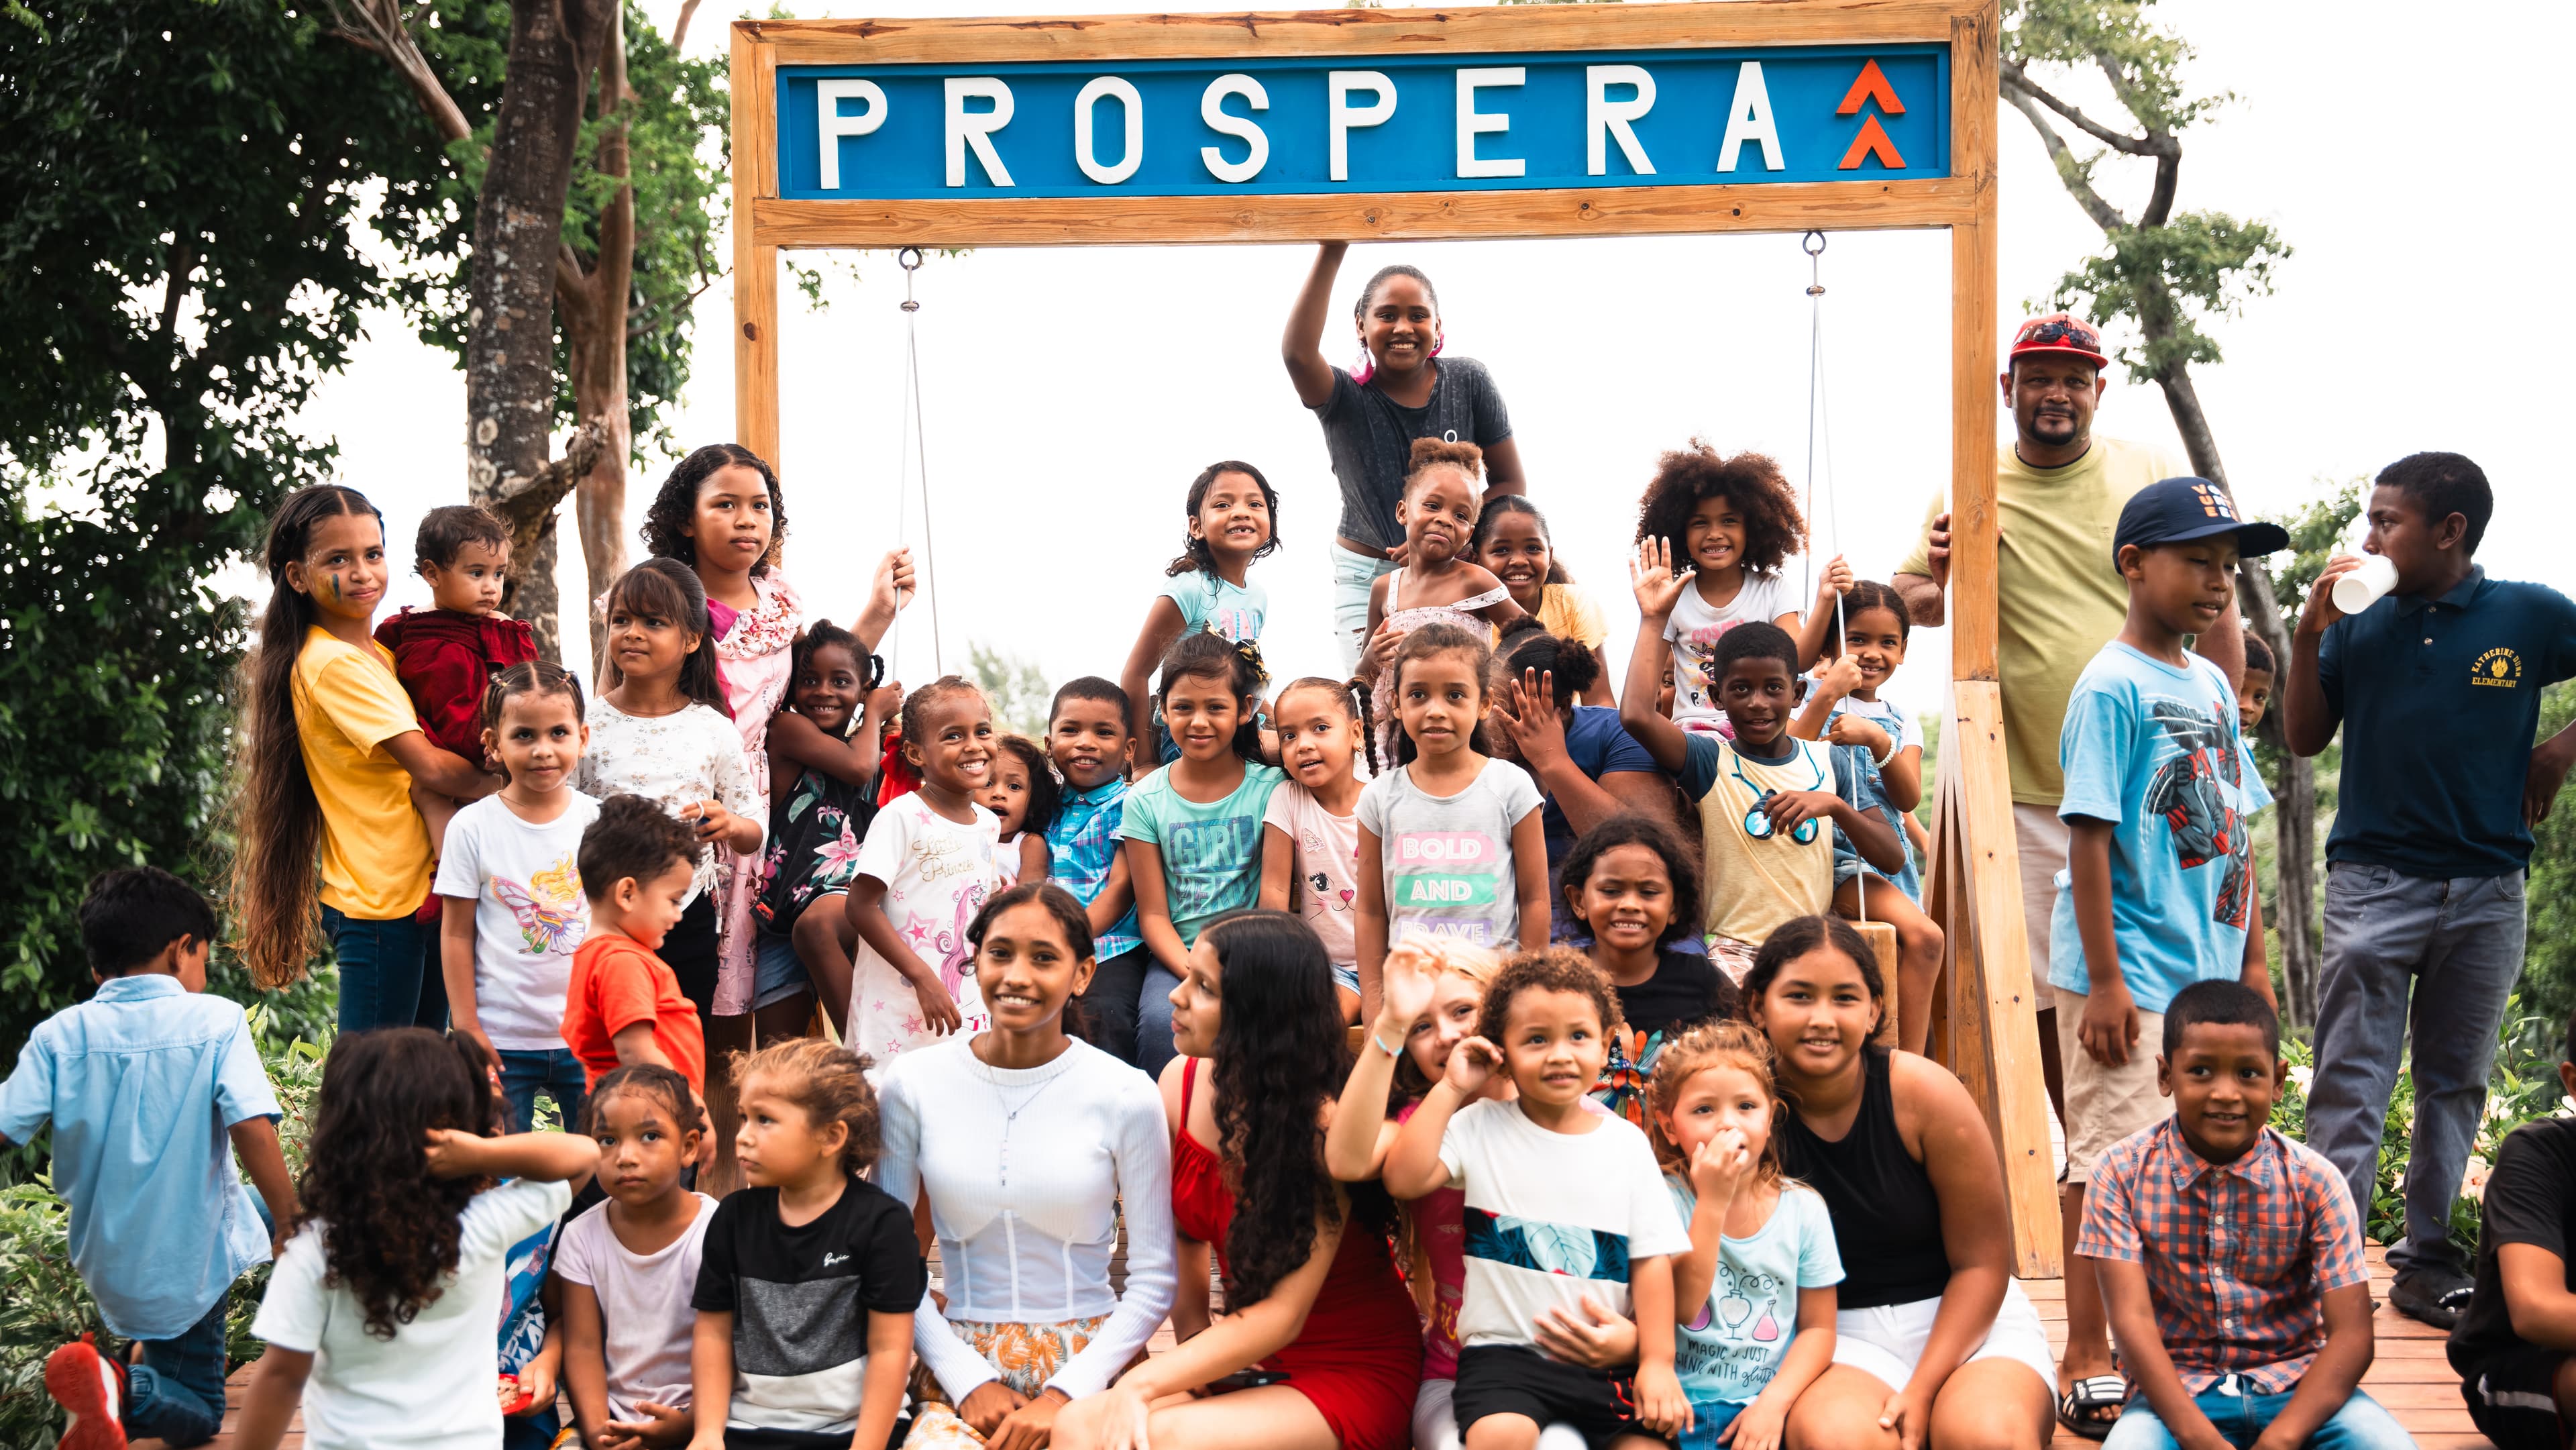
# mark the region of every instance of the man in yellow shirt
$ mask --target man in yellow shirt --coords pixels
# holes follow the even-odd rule
[[[2091,435],[2106,361],[2094,326],[2060,312],[2024,322],[2011,346],[2001,384],[2017,437],[1997,469],[2000,627],[1998,665],[2032,984],[2048,1092],[2063,1115],[2063,1090],[2047,973],[2055,875],[2066,866],[2068,831],[2056,814],[2063,792],[2059,742],[2065,708],[2082,668],[2120,631],[2128,608],[2127,588],[2114,563],[2113,538],[2121,509],[2134,493],[2163,478],[2190,474],[2189,467],[2148,445]],[[1917,625],[1945,625],[1951,515],[1938,495],[1929,506],[1923,538],[1892,579]],[[2194,647],[2238,680],[2244,667],[2241,624],[2233,611]]]

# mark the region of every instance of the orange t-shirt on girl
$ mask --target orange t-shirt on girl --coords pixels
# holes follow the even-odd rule
[[[615,1034],[638,1023],[652,1023],[655,1044],[692,1086],[703,1092],[705,1056],[703,1029],[694,1006],[683,994],[673,972],[657,955],[629,937],[605,931],[591,935],[576,950],[569,981],[562,1030],[564,1042],[584,1067],[587,1087],[620,1065],[614,1044]]]

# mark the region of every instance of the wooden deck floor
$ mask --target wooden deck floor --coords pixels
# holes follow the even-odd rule
[[[2377,1354],[2362,1385],[2413,1434],[2422,1450],[2491,1450],[2488,1442],[2474,1431],[2464,1407],[2457,1378],[2444,1357],[2442,1333],[2398,1314],[2384,1302],[2388,1278],[2379,1248],[2370,1249],[2375,1294],[2381,1302],[2374,1323]],[[2053,1347],[2063,1349],[2064,1327],[2062,1280],[2034,1280],[2022,1284],[2049,1327]],[[248,1371],[245,1367],[228,1384],[226,1432],[212,1443],[216,1450],[228,1450]],[[2091,1444],[2061,1429],[2051,1450],[2078,1450]],[[285,1450],[302,1450],[301,1421],[285,1440]],[[136,1441],[137,1446],[159,1450],[159,1441]],[[1156,1349],[1168,1347],[1168,1331],[1157,1339]]]

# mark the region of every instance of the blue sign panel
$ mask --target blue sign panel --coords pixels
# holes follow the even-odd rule
[[[782,66],[777,69],[778,195],[795,200],[1360,193],[1848,181],[1945,177],[1950,146],[1948,48],[1904,45],[1413,56],[957,65]]]

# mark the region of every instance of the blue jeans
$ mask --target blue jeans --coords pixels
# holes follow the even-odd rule
[[[2415,1442],[2385,1409],[2357,1388],[2339,1409],[2312,1433],[2305,1443],[2312,1450],[2414,1450]],[[2223,1437],[2241,1450],[2251,1445],[2289,1403],[2291,1394],[2241,1395],[2214,1388],[2195,1397],[2195,1402]],[[2109,1433],[2103,1450],[2174,1450],[2178,1443],[2142,1394],[2132,1399]]]
[[[1365,645],[1369,599],[1375,580],[1398,567],[1388,561],[1359,554],[1335,542],[1327,546],[1332,570],[1332,605],[1334,630],[1346,673],[1357,670]]]
[[[436,962],[436,928],[408,917],[379,921],[357,920],[325,905],[321,912],[323,930],[335,949],[340,975],[337,1026],[342,1035],[387,1026],[422,1026],[443,1032],[448,1022],[444,977]]]
[[[586,1070],[568,1048],[532,1051],[500,1050],[502,1088],[508,1103],[510,1132],[523,1133],[531,1129],[535,1096],[542,1090],[555,1102],[559,1115],[558,1130],[579,1135],[584,1129]]]
[[[2385,867],[2337,862],[2325,885],[2323,956],[2314,1057],[2316,1068],[2308,1104],[2308,1143],[2345,1176],[2358,1209],[2367,1217],[2392,1087],[2402,1058],[2408,1059],[2417,1113],[2405,1176],[2405,1234],[2388,1252],[2389,1266],[2400,1275],[2424,1267],[2466,1268],[2448,1243],[2449,1215],[2483,1111],[2487,1080],[2505,1007],[2522,967],[2526,930],[2523,874],[2444,880],[2410,877]]]
[[[1136,1065],[1150,1077],[1158,1079],[1163,1067],[1176,1055],[1172,1032],[1172,1006],[1169,994],[1179,986],[1180,979],[1160,963],[1149,960],[1136,1013]]]
[[[139,1342],[144,1362],[127,1366],[127,1388],[122,1419],[128,1435],[134,1438],[159,1437],[173,1447],[193,1446],[210,1440],[220,1428],[225,1405],[225,1316],[229,1295],[219,1299],[200,1320],[173,1340]]]

